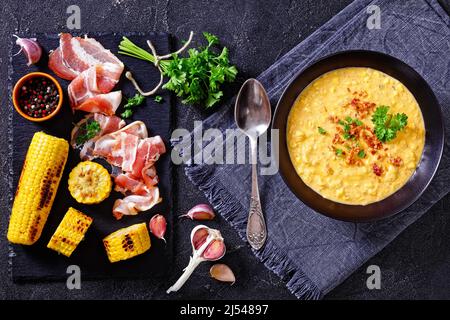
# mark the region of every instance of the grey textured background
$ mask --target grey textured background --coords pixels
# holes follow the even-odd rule
[[[240,70],[238,84],[229,90],[230,95],[236,92],[237,87],[245,78],[258,75],[278,58],[334,15],[350,1],[221,1],[135,1],[131,0],[73,1],[25,1],[3,0],[0,5],[0,40],[1,77],[0,134],[2,179],[0,185],[1,208],[0,227],[0,292],[0,299],[163,299],[167,297],[164,292],[176,279],[188,261],[190,253],[189,235],[194,223],[184,220],[176,221],[174,237],[176,256],[172,277],[166,282],[113,280],[97,282],[83,282],[81,290],[67,290],[64,283],[13,284],[10,279],[7,256],[8,249],[5,235],[8,221],[9,209],[6,178],[8,173],[7,140],[7,110],[8,106],[7,68],[11,46],[11,33],[55,32],[66,31],[66,7],[71,4],[78,4],[82,12],[82,32],[127,31],[166,31],[176,35],[178,39],[186,38],[190,30],[198,32],[205,30],[219,35],[225,45],[229,47],[232,60]],[[450,195],[434,206],[432,210],[405,231],[391,244],[326,297],[330,299],[365,299],[450,298],[450,283],[448,273],[450,269]],[[221,229],[226,240],[228,251],[224,261],[232,267],[237,277],[237,283],[232,287],[211,281],[208,277],[209,263],[202,264],[182,290],[168,298],[190,299],[294,299],[283,283],[254,258],[246,244],[242,242],[226,223],[220,218],[208,225]],[[176,169],[175,182],[175,214],[182,214],[195,204],[205,201],[201,193],[193,187],[184,176],[181,167]],[[177,127],[192,129],[194,120],[202,119],[207,114],[193,108],[179,107],[174,110]],[[382,289],[369,291],[366,287],[366,267],[371,264],[380,265],[382,272]],[[446,0],[445,6],[450,7],[450,1]]]

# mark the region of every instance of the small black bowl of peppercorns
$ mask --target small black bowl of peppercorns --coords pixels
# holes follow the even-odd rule
[[[55,78],[48,74],[40,72],[32,72],[22,77],[15,85],[13,91],[13,104],[17,112],[23,117],[28,120],[36,122],[40,122],[48,120],[52,118],[58,113],[61,108],[63,100],[63,92],[61,86]]]

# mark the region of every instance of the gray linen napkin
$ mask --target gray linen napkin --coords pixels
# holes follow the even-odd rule
[[[425,213],[435,203],[450,191],[449,179],[450,175],[449,143],[450,121],[450,18],[435,0],[407,1],[377,1],[357,0],[298,45],[258,77],[267,90],[274,108],[282,92],[293,76],[316,60],[331,53],[351,49],[365,49],[384,52],[403,60],[421,74],[433,89],[443,110],[447,132],[443,159],[435,178],[421,198],[409,208],[396,216],[373,223],[352,223],[337,221],[318,214],[297,199],[288,189],[279,174],[268,176],[259,176],[261,199],[268,226],[268,240],[263,250],[254,253],[267,267],[282,278],[291,292],[301,299],[319,299],[338,285],[371,257],[381,250],[401,232]],[[212,165],[191,163],[184,169],[189,179],[203,191],[213,206],[236,230],[244,240],[250,193],[250,165]],[[191,135],[207,128],[217,128],[223,132],[228,128],[234,128],[233,109],[231,105],[205,120],[201,126],[196,127]],[[368,5],[378,5],[381,11],[381,29],[369,30],[366,26]]]

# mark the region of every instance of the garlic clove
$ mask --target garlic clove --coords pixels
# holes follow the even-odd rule
[[[36,63],[40,60],[42,53],[42,49],[40,45],[38,43],[36,38],[21,38],[16,35],[13,35],[17,38],[16,43],[16,44],[20,46],[22,48],[14,55],[16,55],[23,51],[27,59],[27,65],[29,66]]]
[[[213,240],[207,247],[201,256],[205,259],[208,260],[213,261],[221,259],[225,254],[226,250],[225,243],[224,245],[223,239],[219,239],[217,240]]]
[[[193,250],[198,250],[206,241],[209,234],[208,227],[201,225],[194,228],[191,233],[191,241],[193,248]]]
[[[167,223],[165,217],[160,214],[155,214],[151,219],[149,223],[149,227],[152,234],[156,236],[159,239],[166,241],[164,237],[166,231]]]
[[[180,218],[183,217],[187,217],[193,220],[212,220],[215,218],[215,214],[211,206],[207,204],[198,204],[189,210],[187,214],[180,216]]]
[[[223,264],[214,264],[210,269],[210,274],[213,279],[224,282],[229,282],[232,284],[234,284],[236,280],[233,272],[227,265]]]

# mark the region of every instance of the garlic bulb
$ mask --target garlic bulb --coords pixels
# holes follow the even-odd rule
[[[218,260],[223,257],[226,251],[224,240],[221,235],[220,231],[208,227],[203,225],[199,225],[194,228],[191,233],[191,243],[193,250],[193,254],[188,265],[181,276],[174,285],[169,288],[166,292],[169,293],[178,291],[184,284],[199,264],[204,261],[213,261]]]

